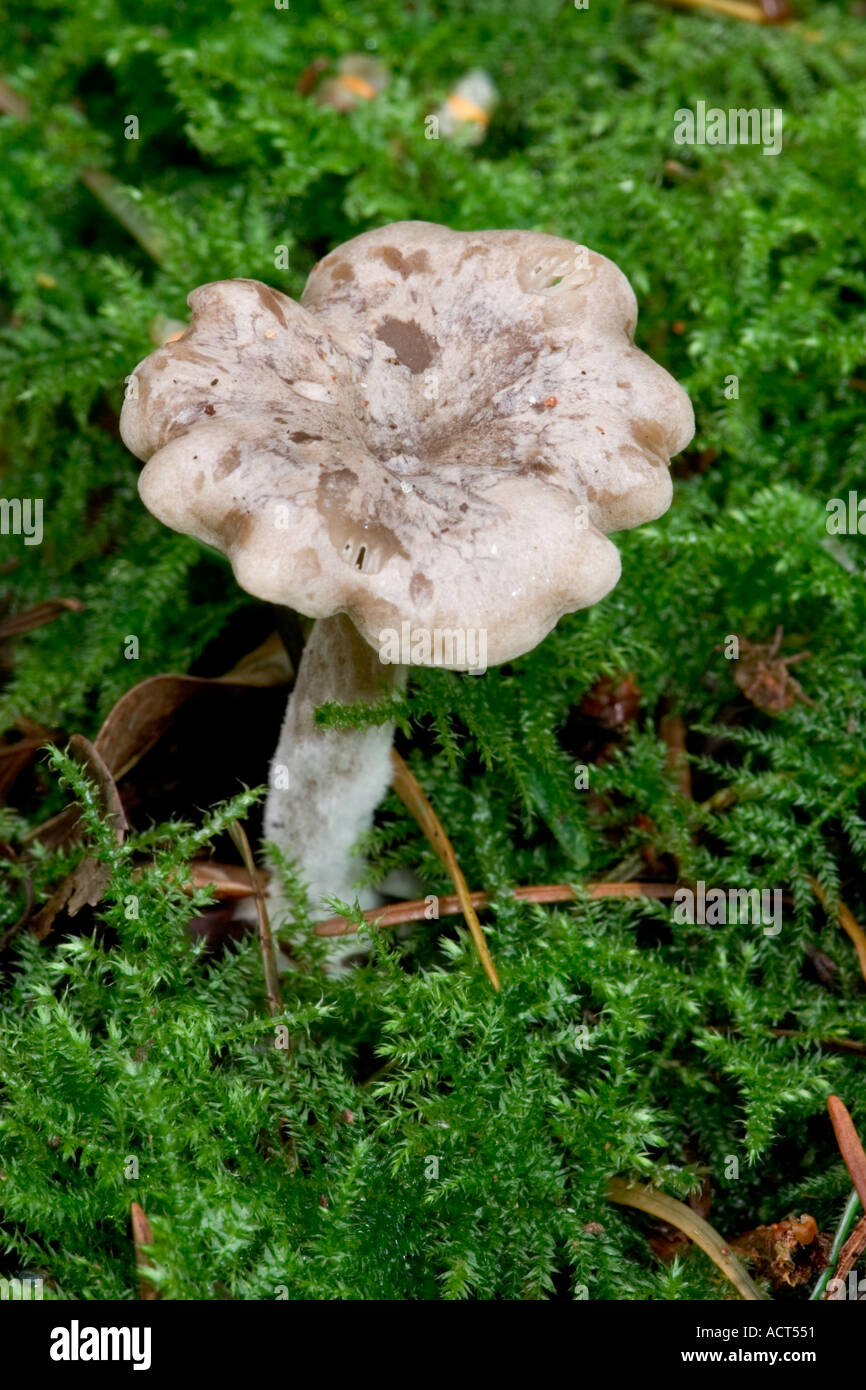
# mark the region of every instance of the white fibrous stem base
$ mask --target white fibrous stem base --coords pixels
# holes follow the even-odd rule
[[[316,621],[305,647],[271,767],[263,830],[264,838],[289,855],[307,885],[314,920],[333,915],[324,902],[326,895],[352,903],[358,896],[362,907],[378,906],[381,899],[369,890],[360,894],[355,886],[367,867],[356,851],[357,841],[368,829],[392,779],[391,753],[394,723],[339,730],[314,723],[314,709],[330,700],[346,704],[364,700],[374,701],[406,684],[406,667],[384,664],[347,617],[341,615]],[[271,922],[276,932],[293,910],[275,868],[267,902]],[[335,961],[351,950],[352,938],[334,941]]]

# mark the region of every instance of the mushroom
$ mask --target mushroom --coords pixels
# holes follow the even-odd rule
[[[316,92],[317,104],[330,106],[338,112],[345,113],[354,109],[360,101],[370,101],[387,88],[390,78],[388,70],[382,62],[368,54],[351,53],[343,56],[338,62],[335,76],[325,80]]]
[[[440,133],[447,139],[459,139],[468,145],[479,144],[484,140],[492,113],[498,101],[498,95],[495,85],[487,72],[479,68],[473,68],[461,77],[436,114]]]
[[[538,645],[563,614],[595,604],[620,577],[620,556],[606,534],[660,517],[671,501],[669,459],[693,437],[693,412],[683,388],[633,344],[637,302],[626,278],[609,259],[565,239],[528,231],[458,232],[427,222],[406,222],[366,232],[334,250],[313,268],[299,304],[255,279],[211,283],[192,291],[189,329],[139,363],[120,418],[123,440],[145,464],[138,484],[144,503],[162,522],[224,552],[245,591],[314,619],[273,761],[264,835],[295,858],[318,911],[326,894],[350,900],[363,865],[354,851],[389,783],[393,723],[338,730],[316,724],[313,710],[325,700],[374,701],[402,686],[412,663],[475,671],[516,658]],[[276,881],[269,906],[279,916],[288,906]]]

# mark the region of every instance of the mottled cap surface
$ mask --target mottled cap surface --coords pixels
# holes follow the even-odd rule
[[[693,436],[693,412],[683,388],[633,344],[637,305],[627,279],[610,260],[567,240],[526,231],[455,232],[434,224],[411,221],[364,233],[323,258],[310,275],[300,304],[259,282],[240,279],[204,285],[191,294],[192,321],[183,336],[152,353],[133,373],[120,421],[124,442],[146,465],[138,484],[145,504],[163,522],[225,552],[243,589],[316,618],[345,611],[374,648],[385,629],[484,630],[489,664],[510,660],[535,646],[564,614],[600,600],[620,577],[619,555],[606,533],[656,519],[671,503],[669,461]]]

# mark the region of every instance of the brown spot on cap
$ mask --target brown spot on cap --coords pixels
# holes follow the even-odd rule
[[[322,571],[317,551],[312,546],[307,546],[298,551],[296,559],[299,571],[304,580],[315,578]]]
[[[397,247],[387,246],[378,249],[376,253],[387,264],[389,268],[397,272],[405,279],[414,273],[428,273],[431,269],[427,251],[423,249],[418,250],[405,257]]]
[[[262,283],[254,282],[256,291],[264,309],[275,316],[282,327],[287,328],[287,321],[279,298],[274,290]]]
[[[247,513],[235,508],[227,513],[222,526],[222,534],[225,541],[229,546],[240,546],[246,543],[253,527],[253,518]]]
[[[631,432],[638,445],[652,456],[651,460],[658,464],[668,465],[670,457],[670,445],[667,430],[663,422],[647,418],[641,418],[630,421]]]
[[[173,344],[170,350],[172,354],[173,365],[179,360],[184,361],[197,366],[206,367],[212,370],[214,366],[221,365],[212,354],[202,352],[193,347],[187,341],[180,341]]]
[[[176,422],[172,422],[165,431],[161,443],[164,444],[178,438],[182,438],[190,432],[191,425],[187,424],[180,424]]]
[[[364,573],[377,573],[396,554],[408,560],[408,554],[394,531],[377,518],[362,497],[358,497],[358,476],[352,469],[342,468],[326,474],[320,479],[317,491],[318,510],[325,522],[331,544],[346,562]]]
[[[234,445],[223,454],[215,465],[214,472],[214,480],[221,480],[233,473],[241,465],[240,450],[239,445]]]
[[[334,281],[341,282],[348,282],[355,280],[355,272],[351,265],[344,262],[337,262],[330,270],[331,276]]]
[[[411,599],[415,603],[429,602],[432,598],[433,594],[433,586],[426,576],[419,572],[415,572],[410,581],[409,591]]]
[[[469,258],[475,256],[488,256],[490,253],[489,247],[482,243],[473,243],[463,250],[458,263],[458,268]]]
[[[377,331],[377,337],[393,349],[399,360],[413,374],[419,374],[429,367],[439,346],[435,338],[424,331],[415,320],[404,321],[388,316],[382,322]]]

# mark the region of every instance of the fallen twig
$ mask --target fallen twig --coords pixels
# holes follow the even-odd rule
[[[610,898],[619,899],[644,897],[660,899],[672,898],[676,891],[676,885],[633,882],[592,882],[584,885],[582,891],[592,899]],[[429,900],[426,898],[395,903],[387,907],[367,910],[363,914],[366,922],[384,929],[410,922],[427,920],[429,916]],[[541,904],[572,901],[577,897],[574,888],[566,884],[551,884],[517,888],[511,892],[515,900]],[[336,916],[316,924],[315,931],[319,936],[332,937],[356,932],[359,928],[354,921],[342,916]],[[463,910],[463,900],[455,895],[437,897],[437,909],[439,916],[453,915]],[[494,902],[494,895],[481,891],[468,892],[468,900],[472,908],[477,910],[489,907]]]
[[[394,770],[393,782],[394,790],[414,817],[447,869],[455,887],[460,906],[484,969],[494,989],[500,991],[501,984],[463,874],[450,841],[425,793],[398,751],[392,749],[391,757]],[[318,932],[322,935],[334,935],[343,933]]]
[[[866,1247],[866,1215],[860,1220],[843,1246],[833,1278],[839,1282],[835,1290],[827,1296],[827,1301],[834,1301],[845,1297],[845,1282],[861,1253]]]
[[[257,884],[263,892],[267,887],[269,877],[265,871],[257,868],[255,872],[255,878],[251,881],[248,870],[243,866],[210,860],[193,860],[189,866],[187,887],[190,892],[200,888],[212,888],[218,900],[244,899],[255,895]]]
[[[261,873],[257,870],[246,834],[239,822],[235,821],[228,827],[231,838],[241,854],[255,896],[258,919],[259,935],[268,1008],[272,1018],[278,1015],[284,1010],[271,930],[264,899]],[[289,1170],[295,1172],[298,1166],[297,1148],[287,1119],[283,1115],[277,1123],[277,1136],[285,1155]]]
[[[666,1194],[648,1186],[632,1184],[622,1178],[614,1178],[607,1184],[606,1195],[610,1201],[642,1210],[672,1225],[683,1232],[708,1255],[734,1285],[744,1300],[767,1301],[766,1296],[752,1280],[745,1268],[716,1230],[690,1207]]]
[[[154,1236],[149,1221],[140,1205],[133,1201],[131,1205],[131,1216],[132,1234],[139,1280],[140,1299],[147,1301],[158,1300],[160,1296],[158,1291],[146,1275],[154,1266],[143,1248],[154,1244]]]
[[[688,760],[686,741],[686,730],[684,720],[679,713],[671,712],[662,718],[659,725],[659,734],[667,746],[666,765],[675,778],[678,790],[682,796],[691,799],[692,794],[691,781],[691,772]]]

